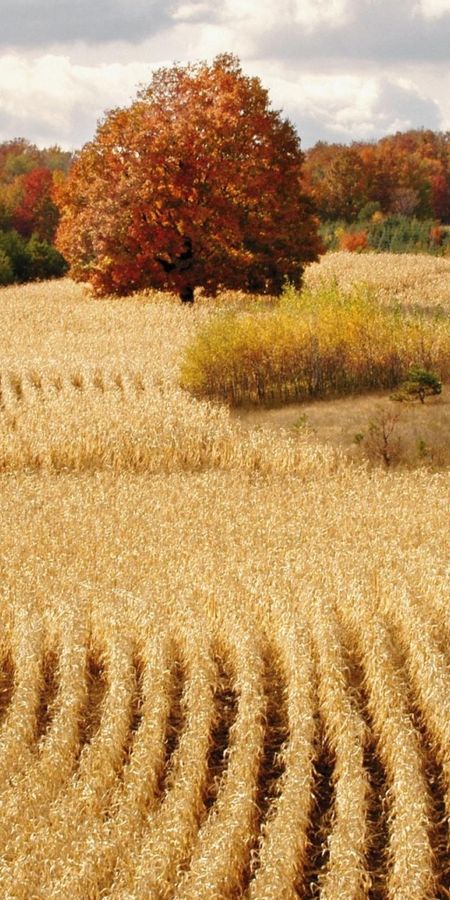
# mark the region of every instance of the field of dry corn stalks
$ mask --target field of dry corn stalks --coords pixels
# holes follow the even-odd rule
[[[69,281],[0,290],[0,509],[0,894],[1,898],[232,900],[390,898],[413,900],[450,897],[449,813],[450,809],[450,556],[448,545],[450,474],[423,470],[389,472],[352,464],[337,452],[283,432],[242,429],[223,408],[192,400],[177,387],[179,358],[185,344],[212,310],[205,300],[187,311],[169,296],[93,302]],[[418,304],[429,288],[428,258],[416,287]],[[395,279],[399,258],[392,258],[392,290],[402,289]]]
[[[323,279],[335,279],[342,288],[347,288],[356,282],[372,286],[376,291],[381,301],[390,303],[394,301],[409,306],[418,306],[431,309],[441,308],[448,311],[450,304],[450,259],[417,254],[391,254],[387,253],[365,254],[343,252],[327,253],[320,261],[309,266],[305,273],[305,285],[313,287]]]

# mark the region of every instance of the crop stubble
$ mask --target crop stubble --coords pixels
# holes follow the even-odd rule
[[[68,283],[3,291],[6,328],[0,340],[2,388],[0,562],[2,591],[0,661],[0,892],[4,897],[225,898],[426,898],[450,896],[448,813],[450,804],[448,598],[450,567],[447,547],[449,475],[424,471],[387,473],[349,464],[339,454],[281,433],[245,432],[220,408],[193,401],[176,388],[177,361],[185,341],[209,312],[205,303],[196,310],[180,310],[170,298],[87,303],[79,289]]]

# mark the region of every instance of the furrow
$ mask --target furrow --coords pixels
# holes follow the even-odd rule
[[[377,741],[379,755],[388,778],[389,816],[389,865],[386,889],[388,896],[400,900],[423,900],[433,895],[434,888],[432,851],[430,841],[430,800],[424,776],[419,744],[409,712],[407,691],[397,668],[387,632],[381,620],[367,608],[362,619],[356,602],[341,598],[338,605],[339,615],[348,633],[350,645],[357,647],[364,673],[369,711]]]
[[[286,694],[287,730],[284,747],[280,749],[284,770],[280,780],[278,794],[273,800],[270,811],[259,838],[258,861],[249,889],[249,897],[253,900],[268,900],[275,897],[285,900],[297,897],[303,879],[307,853],[307,832],[312,803],[314,736],[315,729],[314,710],[315,703],[310,638],[306,630],[289,619],[281,624],[275,634],[275,650],[280,670],[283,674]]]

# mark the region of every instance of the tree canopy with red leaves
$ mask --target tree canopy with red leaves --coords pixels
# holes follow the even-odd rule
[[[314,199],[321,220],[342,219],[353,223],[366,205],[376,202],[383,213],[388,215],[397,214],[416,217],[420,219],[435,218],[445,223],[450,222],[450,131],[444,134],[418,129],[385,137],[376,142],[354,143],[350,146],[319,142],[306,153],[304,168],[304,179]]]
[[[18,138],[0,143],[0,231],[14,230],[27,239],[34,235],[41,241],[53,242],[59,215],[57,207],[53,201],[53,191],[54,183],[63,178],[71,163],[72,154],[55,146],[44,149],[39,149],[24,138]]]
[[[70,263],[73,278],[90,282],[97,294],[125,294],[147,287],[177,291],[183,300],[192,300],[194,287],[202,287],[206,294],[214,296],[220,287],[241,289],[248,292],[279,292],[286,278],[298,285],[306,263],[317,258],[320,246],[311,202],[301,183],[303,155],[295,128],[270,107],[268,95],[258,78],[245,76],[236,57],[227,54],[218,56],[210,66],[205,63],[159,69],[131,106],[110,111],[98,128],[94,139],[81,150],[57,196],[61,212],[56,244]]]

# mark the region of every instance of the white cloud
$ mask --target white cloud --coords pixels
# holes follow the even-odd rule
[[[172,0],[164,5],[166,20],[162,20],[162,0],[152,0],[161,27],[143,33],[139,43],[130,40],[125,32],[110,41],[100,34],[97,44],[88,37],[70,43],[62,41],[7,53],[0,57],[0,142],[20,134],[42,145],[56,142],[66,147],[79,147],[93,136],[97,119],[110,107],[128,104],[135,97],[138,84],[149,82],[153,70],[161,66],[213,58],[218,53],[233,51],[241,57],[243,70],[260,78],[275,106],[295,123],[305,147],[319,139],[343,141],[369,139],[390,131],[412,127],[450,128],[450,95],[447,89],[449,66],[447,48],[450,19],[430,18],[449,9],[450,0],[398,0],[387,20],[388,0],[219,0]],[[119,11],[119,0],[99,0],[100,8]],[[429,21],[412,14],[418,3]],[[34,0],[37,9],[43,4],[49,8],[50,0]]]
[[[446,14],[450,13],[450,0],[420,0],[416,8],[425,18],[432,19],[438,18]]]
[[[13,134],[1,134],[3,122],[7,123],[9,131],[14,125],[14,134],[49,143],[57,142],[65,147],[77,146],[92,136],[97,118],[101,116],[106,108],[126,104],[135,95],[137,83],[148,80],[150,70],[148,65],[141,63],[113,63],[88,66],[73,64],[67,56],[45,55],[36,59],[28,59],[15,54],[0,57],[0,139],[11,138]],[[37,136],[30,133],[30,122],[38,132]]]
[[[192,2],[181,3],[172,11],[171,18],[175,21],[194,21],[199,19],[208,18],[210,11],[210,4],[201,0],[192,0]]]
[[[434,101],[422,93],[411,78],[406,79],[394,74],[383,76],[372,74],[342,74],[337,72],[329,75],[300,72],[296,74],[292,71],[280,77],[273,66],[265,80],[275,107],[281,107],[296,124],[305,147],[319,138],[344,142],[375,138],[384,134],[420,126],[439,128],[439,108]],[[255,62],[252,67],[256,72],[258,67]]]
[[[242,37],[244,33],[247,41],[266,33],[271,29],[280,26],[299,25],[308,30],[313,30],[325,24],[331,27],[342,24],[346,18],[349,0],[257,0],[223,0],[219,7],[201,0],[190,0],[190,2],[181,2],[173,9],[172,18],[175,22],[185,22],[198,21],[219,23],[223,27],[232,27],[236,34]]]
[[[152,68],[144,61],[106,62],[95,65],[92,61],[81,64],[72,62],[68,56],[49,54],[33,59],[10,54],[0,58],[0,140],[7,140],[14,136],[24,136],[42,145],[57,143],[66,148],[79,147],[93,136],[97,119],[109,108],[128,104],[135,97],[138,84],[150,81]],[[385,77],[373,74],[311,73],[293,66],[286,68],[274,61],[269,65],[262,60],[256,60],[243,67],[251,74],[260,75],[264,69],[263,83],[268,89],[274,108],[280,108],[296,124],[305,146],[320,138],[341,141],[368,139],[385,133],[420,126],[439,127],[439,109],[434,100],[419,90],[411,73],[406,77],[394,74]],[[212,24],[202,37],[210,46],[218,32]]]
[[[312,75],[304,74],[288,85],[282,81],[274,84],[271,94],[275,99],[283,96],[288,98],[286,105],[295,112],[295,118],[299,121],[300,135],[302,118],[314,119],[328,130],[332,139],[338,140],[359,139],[373,133],[375,124],[374,120],[376,107],[380,92],[379,80],[374,77],[368,77],[353,75]]]
[[[349,5],[347,0],[293,0],[293,18],[296,23],[303,25],[311,29],[317,28],[325,23],[329,26],[333,27],[344,23],[349,13]]]

